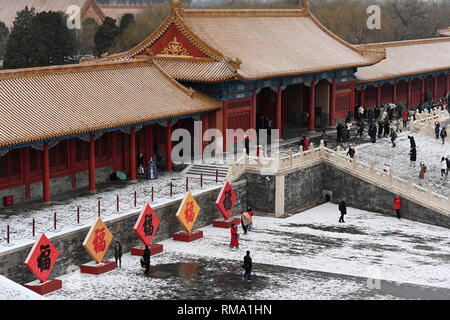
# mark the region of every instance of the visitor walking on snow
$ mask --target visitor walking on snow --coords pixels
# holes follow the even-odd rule
[[[447,136],[446,128],[444,127],[443,127],[440,133],[440,136],[442,140],[442,144],[445,144],[445,140]]]
[[[408,117],[408,112],[407,110],[403,110],[402,112],[403,128],[405,128],[406,130]]]
[[[383,123],[382,121],[378,121],[378,139],[381,139],[383,132]]]
[[[397,134],[394,129],[391,129],[391,135],[390,135],[393,148],[394,147],[396,147],[395,141],[397,137]]]
[[[411,166],[415,167],[415,163],[417,158],[417,152],[415,146],[412,149],[411,147],[410,154],[410,166],[413,165]]]
[[[247,277],[247,281],[250,282],[251,280],[252,264],[252,260],[250,256],[250,251],[246,251],[246,256],[244,256],[244,262],[242,266],[245,270],[245,271],[243,275],[243,279],[244,281]]]
[[[443,156],[441,160],[441,177],[445,177],[446,179],[447,175],[447,162],[444,156]]]
[[[344,219],[344,215],[347,214],[346,208],[346,204],[344,200],[342,200],[339,204],[339,210],[341,215],[339,221],[339,223],[343,223],[345,222]]]
[[[239,247],[239,243],[238,239],[239,239],[238,233],[238,229],[236,225],[234,224],[232,224],[230,228],[231,232],[231,235],[230,248],[236,247],[234,248],[238,249]]]
[[[150,258],[151,254],[148,246],[146,244],[141,261],[141,266],[144,267],[145,267],[145,274],[147,275],[149,274],[150,266]]]
[[[338,123],[337,128],[336,126],[337,136],[336,142],[339,144],[341,142],[342,138],[343,131],[343,127],[342,123]]]
[[[248,225],[248,231],[252,229],[253,229],[253,214],[252,210],[250,206],[247,207],[247,212],[251,220],[251,221]]]
[[[349,148],[347,154],[345,155],[350,156],[351,159],[353,159],[355,152],[355,150],[352,145],[353,144],[349,144]]]
[[[426,165],[421,162],[420,164],[419,181],[419,185],[422,186],[422,183],[424,179],[427,167],[426,166]]]
[[[439,139],[440,126],[440,122],[438,121],[436,122],[435,123],[435,130],[436,140]]]
[[[241,211],[241,224],[245,235],[246,234],[247,234],[248,225],[252,223],[252,220],[247,211]]]
[[[413,136],[408,136],[408,138],[410,141],[410,147],[411,149],[415,148],[414,149],[416,148],[416,144]]]
[[[445,158],[447,167],[446,172],[447,177],[450,169],[450,161],[449,157],[447,157]]]
[[[121,268],[121,264],[122,250],[122,246],[119,240],[116,240],[115,244],[114,245],[115,258],[116,266],[119,266],[117,267]],[[118,263],[119,261],[119,265]]]
[[[396,212],[397,218],[399,219],[401,218],[400,213],[401,204],[401,200],[399,195],[398,194],[394,200],[394,208]]]

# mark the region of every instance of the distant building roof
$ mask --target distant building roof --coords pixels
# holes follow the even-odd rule
[[[221,108],[220,102],[201,93],[185,88],[163,71],[147,58],[124,62],[107,62],[9,70],[0,71],[0,147],[4,147],[80,134],[100,130],[104,130],[200,113]]]
[[[449,27],[445,29],[440,29],[437,31],[440,36],[449,37],[450,37],[450,27]]]
[[[110,17],[116,20],[116,23],[119,24],[123,15],[128,13],[133,14],[134,17],[150,6],[126,5],[117,6],[109,5],[99,5],[100,10],[101,10],[105,17]]]
[[[361,47],[368,48],[382,48],[386,50],[386,59],[379,63],[368,67],[358,68],[356,75],[358,82],[370,82],[389,79],[442,70],[450,69],[450,38],[436,38],[404,41],[380,43],[365,45],[361,45]]]
[[[108,59],[132,59],[138,55],[144,54],[158,42],[172,26],[176,26],[179,33],[207,58],[201,61],[193,59],[188,55],[182,56],[162,54],[158,51],[154,51],[156,61],[160,58],[177,60],[172,63],[165,61],[161,63],[168,67],[168,72],[177,79],[198,81],[199,75],[192,71],[202,69],[204,81],[216,81],[223,78],[226,72],[228,78],[239,78],[245,80],[253,80],[273,77],[321,72],[332,70],[373,65],[386,57],[383,49],[368,49],[351,45],[330,32],[310,13],[309,8],[278,10],[241,10],[183,9],[179,0],[173,1],[171,14],[154,33],[138,45],[127,52],[110,56]],[[217,77],[215,72],[219,67],[221,76]],[[208,65],[204,62],[208,59],[212,62]]]

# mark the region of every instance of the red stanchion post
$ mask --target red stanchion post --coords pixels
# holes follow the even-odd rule
[[[152,185],[152,190],[151,199],[152,203],[154,200],[154,188]]]
[[[100,200],[98,200],[98,217],[100,217],[101,205]]]
[[[119,195],[117,195],[117,212],[119,212]]]
[[[170,182],[170,197],[172,197],[172,182]]]
[[[56,212],[54,212],[54,230],[56,230],[56,222],[57,224]]]
[[[7,242],[9,245],[10,241],[10,227],[11,226],[7,225]]]
[[[35,234],[35,220],[33,217],[32,226],[32,235],[34,238]]]
[[[216,183],[218,183],[218,169],[216,169]]]
[[[189,188],[188,187],[188,182],[189,184],[188,179],[188,177],[186,177],[186,192],[188,192]]]
[[[134,204],[135,208],[137,205],[137,193],[138,192],[134,191]]]
[[[81,223],[80,222],[80,208],[81,207],[77,206],[77,224]]]
[[[201,172],[200,180],[201,188],[203,187],[203,175]]]

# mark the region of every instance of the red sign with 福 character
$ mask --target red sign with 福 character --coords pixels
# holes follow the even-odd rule
[[[228,181],[227,181],[223,187],[216,201],[216,205],[224,218],[227,219],[229,218],[232,212],[232,210],[236,202],[237,198],[237,197],[234,191]]]
[[[25,264],[30,270],[42,283],[47,281],[49,275],[59,255],[59,251],[55,247],[48,239],[43,233],[37,240],[31,250],[25,261]]]
[[[137,234],[141,240],[145,244],[143,245],[149,246],[157,229],[159,225],[160,220],[154,212],[148,203],[146,203],[140,214],[136,223],[133,229]]]

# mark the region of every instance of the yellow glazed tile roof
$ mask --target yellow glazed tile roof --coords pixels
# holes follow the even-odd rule
[[[358,82],[368,82],[418,74],[446,69],[450,69],[450,38],[441,37],[437,38],[415,40],[392,42],[380,43],[365,45],[361,45],[361,47],[376,48],[382,48],[386,50],[386,59],[379,63],[368,67],[358,68],[356,75]]]
[[[75,65],[0,71],[0,147],[18,145],[29,142],[51,139],[99,130],[114,128],[214,110],[221,107],[221,102],[182,86],[148,59],[140,59],[135,61],[119,62],[106,62]]]

